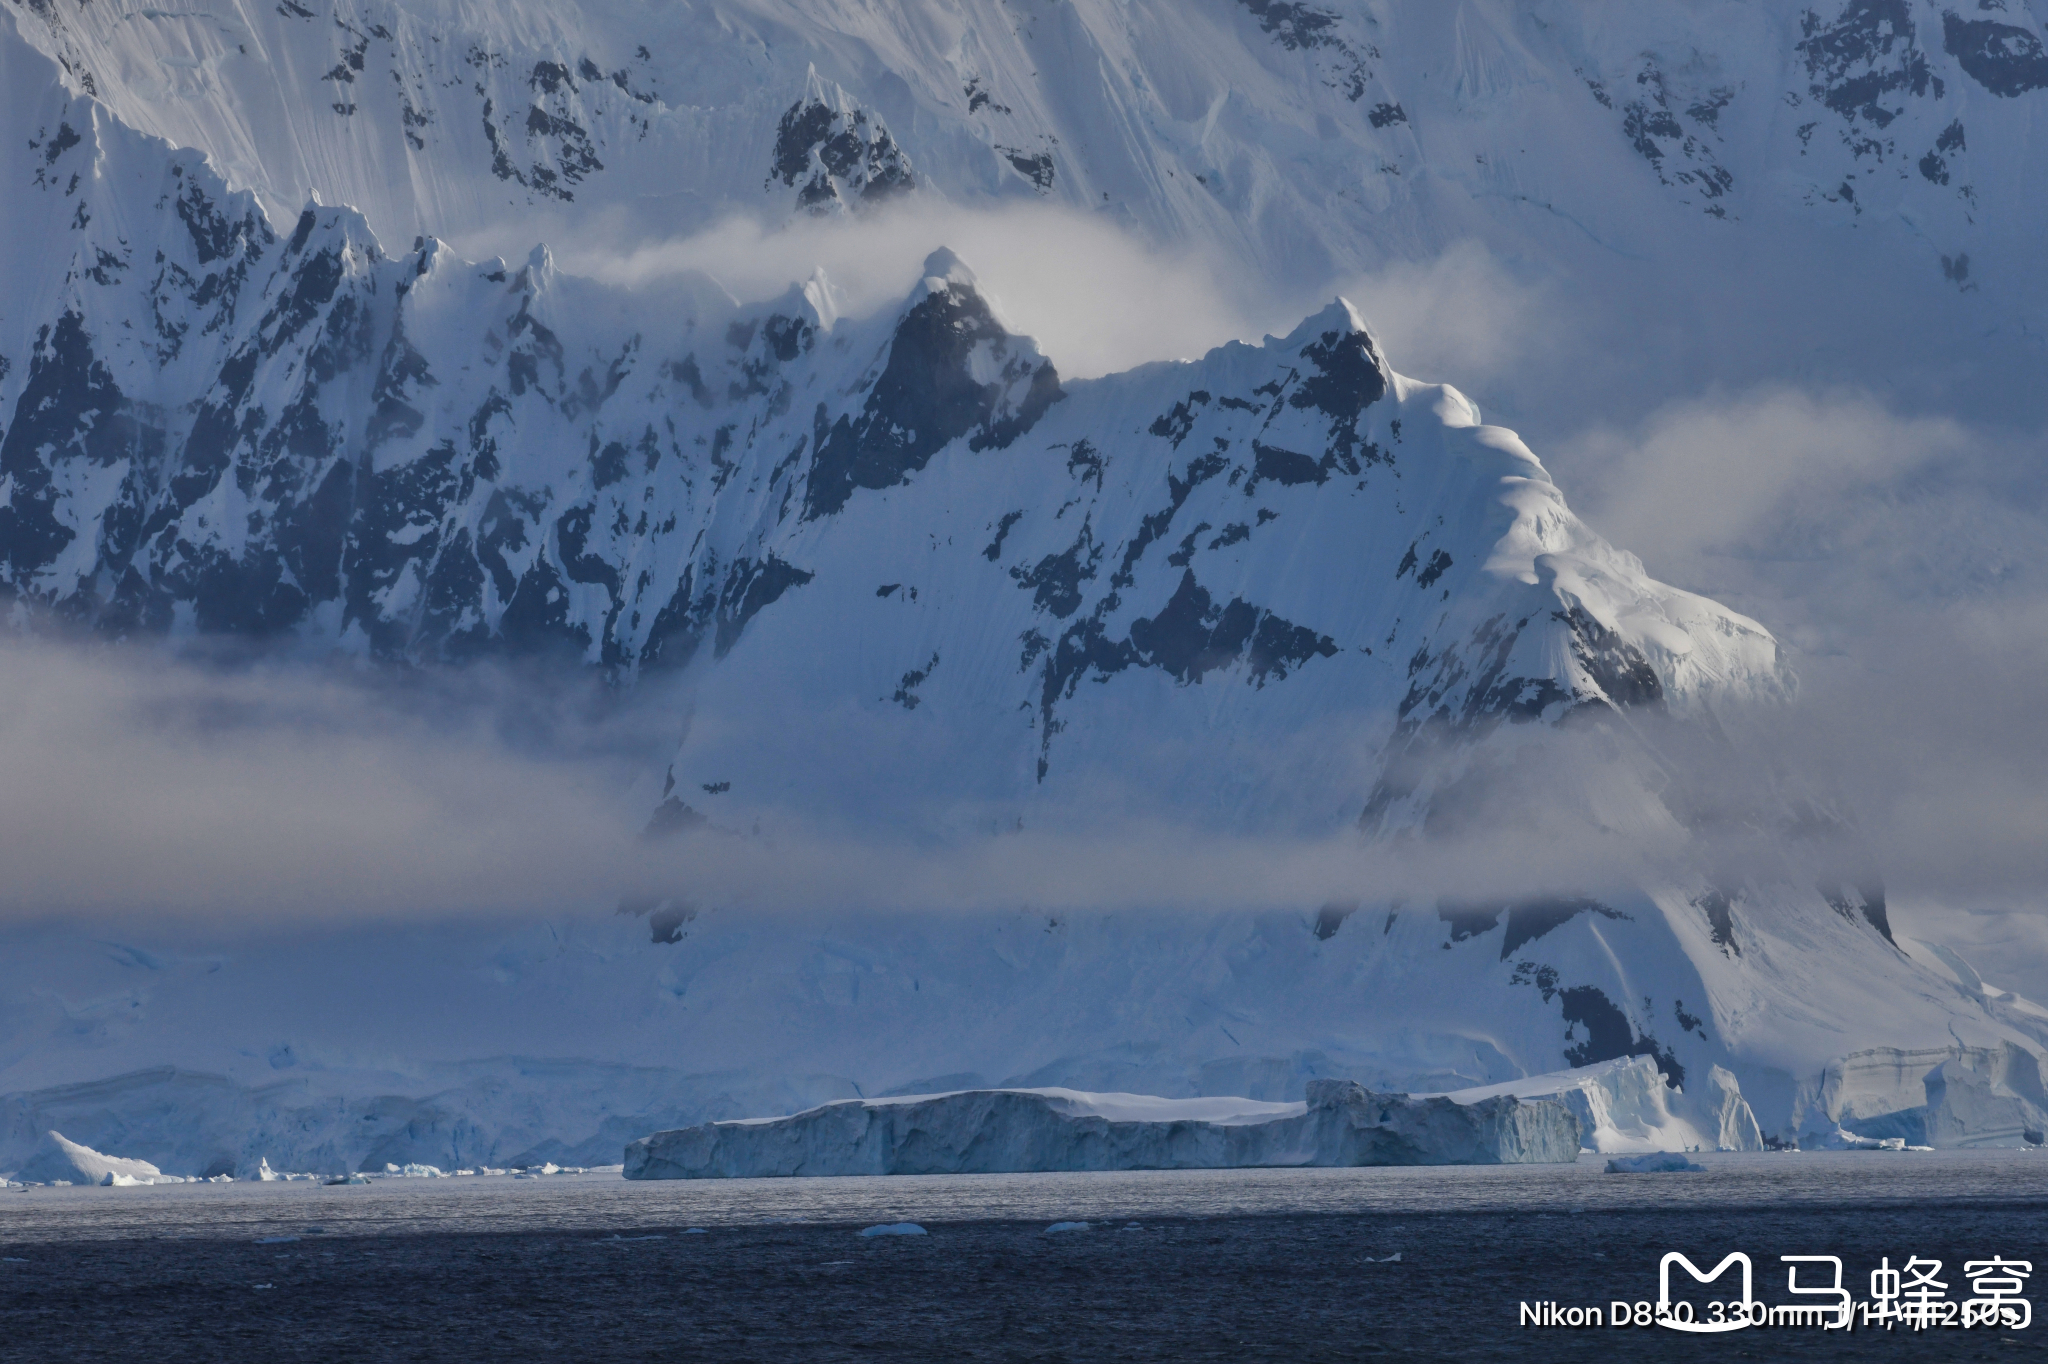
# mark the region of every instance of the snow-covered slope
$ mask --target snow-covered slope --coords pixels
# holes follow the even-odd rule
[[[1717,233],[1734,260],[1749,219],[1874,224],[1863,264],[1968,243],[1976,273],[1928,268],[1947,325],[2002,328],[2031,295],[2039,255],[2009,250],[2023,176],[1957,178],[1964,166],[2022,155],[2034,92],[2026,44],[1962,21],[1941,58],[1889,0],[1757,36],[1758,10],[1737,6],[1711,49],[1582,29],[1575,7],[1422,6],[1330,16],[1304,5],[1054,7],[998,26],[978,7],[941,63],[862,7],[858,42],[783,9],[314,11],[293,3],[189,15],[48,0],[0,12],[0,188],[0,576],[20,624],[59,618],[114,637],[233,635],[295,654],[417,665],[536,654],[631,685],[680,678],[691,708],[681,746],[651,758],[647,808],[679,860],[621,916],[569,913],[546,929],[364,930],[354,954],[161,938],[114,948],[53,930],[9,929],[8,1144],[56,1127],[166,1165],[504,1162],[526,1153],[595,1162],[646,1131],[892,1090],[1029,1085],[1293,1099],[1314,1078],[1426,1093],[1639,1056],[1697,1100],[1726,1069],[1774,1138],[1913,1112],[1946,1142],[2037,1130],[2039,1010],[1959,989],[1894,946],[1880,883],[1828,805],[1735,751],[1716,713],[1786,692],[1776,641],[1756,622],[1661,582],[1579,522],[1535,454],[1453,388],[1403,378],[1352,305],[1328,300],[1283,335],[1086,380],[1065,379],[950,252],[934,253],[880,312],[847,316],[823,275],[745,303],[702,274],[628,288],[564,274],[549,255],[469,262],[437,238],[531,206],[619,213],[650,183],[684,229],[737,205],[854,217],[901,197],[1059,196],[1304,277],[1489,222],[1471,206],[1511,203],[1595,240]],[[929,916],[823,881],[797,913],[748,912],[726,867],[781,862],[806,839],[941,850],[1091,832],[1112,861],[1150,821],[1217,838],[1321,840],[1378,856],[1339,885],[1280,877],[1231,908]],[[1433,850],[1493,865],[1436,895],[1399,870]],[[1553,145],[1606,149],[1514,163],[1497,138],[1549,128]],[[1987,315],[1954,311],[1991,262],[2008,272]],[[1715,15],[1659,5],[1629,19],[1710,33]],[[1855,1064],[1854,1095],[1819,1078],[1850,1053],[1898,1060]],[[959,64],[961,95],[943,119],[932,76]],[[650,41],[595,52],[628,13]],[[1121,42],[1099,90],[1072,74]],[[1939,141],[1970,100],[1968,147]],[[1725,76],[1710,49],[1764,65]],[[1634,859],[1576,856],[1582,836]]]

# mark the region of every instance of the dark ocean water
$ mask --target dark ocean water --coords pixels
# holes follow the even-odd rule
[[[1675,1250],[1708,1270],[1733,1250],[1750,1256],[1756,1301],[1792,1304],[1780,1255],[1837,1255],[1854,1298],[1868,1300],[1871,1270],[1940,1259],[1946,1299],[1971,1297],[1964,1262],[1997,1256],[2047,1267],[2048,1155],[1983,1153],[1703,1156],[1707,1174],[1619,1177],[1591,1157],[1576,1166],[1398,1170],[1286,1170],[642,1183],[605,1176],[384,1181],[363,1188],[265,1183],[0,1193],[0,1360],[703,1360],[2026,1359],[2048,1358],[2048,1326],[1830,1331],[1779,1325],[1694,1337],[1658,1327],[1523,1326],[1522,1303],[1586,1307],[1657,1300],[1660,1259]],[[1712,1284],[1674,1287],[1705,1316],[1712,1298],[1730,1298],[1739,1266]],[[908,1220],[928,1235],[862,1238],[861,1227]],[[1800,1284],[1826,1283],[1830,1267],[1802,1266]],[[1054,1221],[1088,1221],[1088,1229],[1047,1234]]]

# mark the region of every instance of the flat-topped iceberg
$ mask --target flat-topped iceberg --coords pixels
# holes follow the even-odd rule
[[[1310,1081],[1305,1103],[1270,1103],[1234,1098],[1170,1099],[1056,1089],[995,1089],[832,1103],[785,1117],[715,1122],[654,1134],[627,1145],[623,1173],[629,1179],[707,1178],[1309,1166],[1566,1163],[1577,1159],[1580,1122],[1561,1101],[1501,1095],[1470,1102],[1377,1093],[1350,1081]]]

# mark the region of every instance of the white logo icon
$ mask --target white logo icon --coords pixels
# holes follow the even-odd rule
[[[1660,1263],[1658,1317],[1660,1323],[1668,1328],[1695,1333],[1718,1333],[1751,1326],[1752,1292],[1752,1265],[1748,1256],[1741,1252],[1731,1252],[1710,1272],[1703,1272],[1682,1253],[1672,1252],[1664,1255]],[[1741,1298],[1739,1302],[1730,1303],[1720,1320],[1693,1321],[1689,1302],[1681,1305],[1687,1320],[1680,1320],[1671,1303],[1670,1288],[1671,1267],[1675,1263],[1682,1266],[1696,1282],[1707,1283],[1718,1279],[1732,1265],[1739,1263],[1741,1270]]]

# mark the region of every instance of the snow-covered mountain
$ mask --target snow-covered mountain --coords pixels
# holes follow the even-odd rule
[[[935,251],[879,311],[852,313],[825,272],[745,302],[701,272],[624,285],[455,251],[511,212],[573,235],[656,214],[689,232],[732,210],[856,221],[897,204],[1056,198],[1154,236],[1232,251],[1289,288],[1468,231],[1496,240],[1532,207],[1607,251],[1669,231],[1726,261],[1795,220],[1864,233],[1853,263],[1931,257],[1904,293],[1938,299],[1930,325],[2023,338],[2040,267],[2017,167],[2048,61],[2017,8],[1969,17],[1861,0],[1836,15],[1651,6],[1593,25],[1574,6],[962,6],[942,24],[857,5],[834,27],[791,7],[228,6],[205,15],[37,0],[0,13],[0,79],[14,136],[0,149],[0,577],[21,626],[59,620],[115,638],[238,636],[284,653],[418,668],[513,656],[683,687],[691,713],[679,750],[650,756],[649,831],[678,849],[670,880],[611,914],[528,930],[369,931],[353,954],[161,942],[87,945],[57,930],[12,930],[6,1151],[49,1130],[161,1165],[601,1158],[645,1130],[852,1095],[1017,1084],[1295,1099],[1312,1077],[1443,1092],[1637,1054],[1681,1088],[1725,1066],[1777,1139],[1863,1122],[1964,1142],[2041,1130],[2040,1010],[1906,955],[1872,865],[1827,802],[1742,753],[1719,717],[1788,693],[1777,643],[1757,622],[1654,579],[1579,521],[1534,453],[1454,388],[1402,377],[1353,305],[1328,301],[1283,335],[1083,380],[1062,376],[952,251]],[[830,913],[837,891],[782,914],[717,900],[718,863],[809,834],[955,848],[1094,827],[1108,846],[1159,819],[1205,834],[1340,841],[1380,857],[1361,884],[1277,888],[1253,909]],[[1638,853],[1489,869],[1424,896],[1398,869],[1551,839]]]
[[[357,207],[389,248],[434,235],[473,255],[521,258],[538,239],[592,267],[645,244],[709,231],[738,213],[772,223],[792,212],[858,213],[908,189],[927,207],[1055,205],[1127,228],[1156,249],[1193,252],[1259,325],[1281,330],[1327,296],[1329,284],[1476,241],[1514,277],[1556,279],[1564,302],[1598,298],[1607,373],[1493,375],[1498,399],[1539,418],[1668,391],[1668,372],[1687,369],[1733,383],[1797,374],[1993,404],[2029,382],[2041,359],[2041,199],[2030,169],[2048,71],[2035,0],[1837,0],[1590,7],[1561,0],[1313,3],[1309,0],[967,0],[933,9],[866,0],[823,8],[774,0],[679,4],[232,3],[185,9],[66,0],[11,0],[22,38],[60,62],[67,90],[94,95],[125,124],[198,151],[287,225],[309,198]]]

